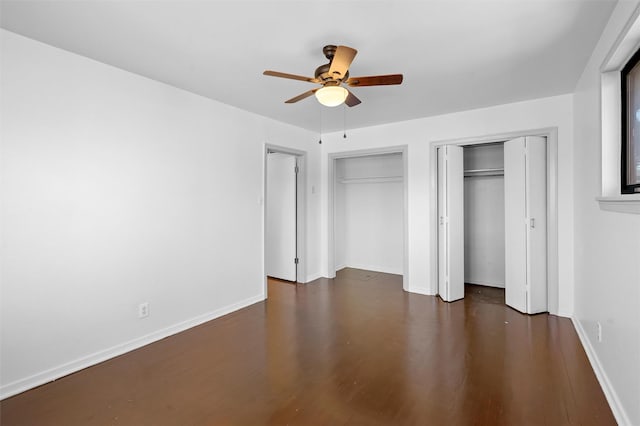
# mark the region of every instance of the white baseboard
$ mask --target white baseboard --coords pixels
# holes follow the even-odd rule
[[[571,319],[573,323],[579,338],[602,389],[618,424],[622,426],[631,426],[631,422],[625,410],[620,401],[618,396],[601,364],[599,359],[580,321],[572,317]]]
[[[307,275],[306,281],[304,281],[304,283],[308,283],[320,278],[322,278],[322,275],[319,273],[315,273],[317,274],[313,274]]]
[[[349,267],[350,268],[360,269],[373,271],[400,275],[404,275],[402,271],[398,272],[394,270],[396,272],[389,272],[389,270],[380,270],[386,268],[382,268],[374,266],[366,266],[358,265],[360,266],[348,265],[340,265],[342,266],[336,267],[336,271]],[[426,287],[412,287],[406,290],[407,292],[412,293],[430,296],[436,295],[430,291],[430,288]]]
[[[430,296],[434,296],[435,295],[429,291],[431,290],[427,287],[412,287],[408,289],[407,288],[407,292],[412,293]]]
[[[558,316],[568,318],[573,320],[573,312],[566,311],[562,311],[561,309],[561,311],[553,312],[549,311],[549,313]]]
[[[60,378],[139,348],[196,326],[264,300],[264,295],[261,294],[176,324],[137,338],[75,360],[16,381],[0,386],[0,400],[4,399],[36,387],[56,380]]]
[[[376,272],[392,274],[398,275],[402,275],[403,273],[402,267],[399,268],[387,267],[376,265],[351,264],[348,264],[340,268],[336,268],[336,270],[342,269],[347,267],[350,268],[366,270]]]

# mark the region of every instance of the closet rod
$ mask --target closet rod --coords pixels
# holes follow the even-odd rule
[[[504,168],[485,168],[481,169],[474,169],[464,170],[465,173],[472,173],[491,172],[504,172]]]
[[[474,177],[497,176],[504,176],[504,168],[489,168],[485,169],[480,169],[464,170],[464,177]]]
[[[504,176],[504,173],[484,173],[480,174],[466,174],[465,173],[464,178],[483,177],[502,176]]]
[[[403,176],[376,176],[374,177],[348,178],[340,178],[338,183],[347,184],[358,184],[375,183],[398,182],[403,182]]]

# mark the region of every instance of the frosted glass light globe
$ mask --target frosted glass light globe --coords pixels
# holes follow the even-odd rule
[[[329,107],[333,107],[337,106],[341,104],[345,101],[348,94],[348,91],[344,88],[340,86],[325,86],[315,92],[315,96],[322,105]]]

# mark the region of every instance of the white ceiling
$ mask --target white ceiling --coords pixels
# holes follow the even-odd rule
[[[583,69],[615,4],[615,0],[398,1],[178,1],[62,1],[1,1],[1,23],[3,28],[94,59],[252,112],[315,131],[339,130],[343,128],[344,108],[321,108],[313,96],[295,104],[283,104],[285,100],[314,87],[311,83],[262,76],[265,69],[312,76],[316,67],[326,62],[321,50],[325,44],[342,44],[356,48],[359,52],[351,67],[350,76],[403,73],[405,82],[400,86],[354,88],[354,92],[364,103],[346,110],[347,128],[368,126],[572,92]]]

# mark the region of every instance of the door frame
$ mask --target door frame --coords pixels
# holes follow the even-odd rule
[[[296,283],[304,283],[307,279],[307,266],[306,225],[306,203],[307,195],[306,191],[307,183],[307,152],[287,147],[266,143],[265,142],[263,150],[263,194],[260,202],[262,205],[262,226],[263,230],[262,255],[262,273],[264,281],[264,298],[268,298],[268,283],[266,273],[266,251],[267,199],[268,195],[267,190],[267,170],[268,164],[267,159],[269,152],[291,155],[295,157],[298,168],[298,173],[296,179],[296,255],[299,260],[297,265],[296,274]]]
[[[437,236],[438,230],[437,189],[437,148],[446,145],[454,145],[463,146],[502,142],[520,137],[533,136],[542,136],[547,138],[547,158],[546,162],[547,168],[547,302],[548,312],[558,315],[559,297],[558,222],[558,130],[556,126],[547,128],[535,129],[465,138],[435,141],[430,142],[431,193],[430,198],[430,223],[432,235]],[[432,238],[430,242],[430,257],[432,290],[433,294],[438,294],[438,247],[437,238]]]
[[[408,247],[409,240],[408,235],[408,145],[399,145],[380,148],[367,149],[337,152],[328,154],[327,209],[327,216],[328,220],[327,231],[327,266],[328,278],[335,278],[336,274],[335,255],[335,185],[337,184],[335,163],[337,159],[389,154],[401,154],[403,167],[403,211],[402,215],[403,219],[403,289],[407,291],[409,282]]]

